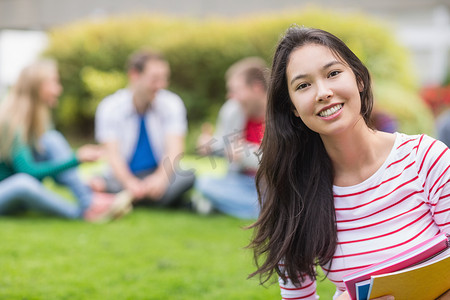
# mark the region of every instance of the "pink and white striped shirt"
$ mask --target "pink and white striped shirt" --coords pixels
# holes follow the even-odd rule
[[[342,279],[345,275],[392,256],[442,232],[450,233],[450,150],[443,143],[425,135],[412,136],[396,133],[395,144],[384,164],[368,179],[357,185],[345,187],[333,186],[338,236],[338,245],[331,265],[322,266],[325,272],[329,272],[327,278],[337,286],[335,298],[346,290]],[[280,284],[282,299],[288,300],[305,299],[317,299],[315,282],[308,280],[303,283],[301,288],[296,288],[289,280],[285,285],[280,279]]]

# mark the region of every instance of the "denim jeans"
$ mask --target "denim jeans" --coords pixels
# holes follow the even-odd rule
[[[92,198],[92,192],[90,188],[81,181],[76,168],[71,168],[52,177],[57,183],[66,186],[72,191],[76,198],[77,204],[72,203],[60,196],[46,189],[41,182],[29,175],[25,174],[16,174],[4,180],[0,181],[0,215],[11,210],[16,210],[21,208],[28,209],[35,209],[44,212],[68,218],[79,218],[90,205]],[[62,161],[70,158],[73,152],[63,135],[54,130],[50,130],[43,135],[39,142],[40,146],[40,153],[34,153],[35,161]]]
[[[49,130],[41,138],[39,142],[41,149],[40,153],[35,153],[35,159],[38,161],[53,161],[55,162],[68,160],[72,157],[73,151],[67,141],[62,134],[55,130]],[[56,183],[60,184],[69,188],[77,200],[80,211],[81,216],[90,205],[92,200],[93,193],[89,186],[84,183],[78,173],[78,168],[71,168],[52,176]]]
[[[258,198],[254,178],[255,177],[236,172],[229,172],[224,178],[213,178],[203,176],[197,179],[195,186],[198,192],[199,192],[211,202],[214,208],[226,214],[228,214],[241,219],[254,219],[258,217],[259,212]]]
[[[40,181],[30,175],[22,173],[18,173],[0,181],[0,215],[26,210],[34,210],[62,217],[72,219],[80,217],[80,208],[75,204],[70,202],[58,195],[46,189]]]

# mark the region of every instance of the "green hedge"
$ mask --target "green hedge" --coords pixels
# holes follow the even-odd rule
[[[225,95],[224,75],[227,68],[236,61],[247,56],[260,56],[270,62],[278,39],[292,23],[328,30],[343,39],[368,67],[374,79],[375,94],[381,108],[399,117],[400,130],[407,133],[432,132],[433,124],[431,113],[418,96],[418,92],[408,53],[393,36],[390,28],[363,14],[344,14],[316,8],[297,12],[255,16],[231,19],[212,18],[203,20],[151,15],[135,15],[112,17],[100,20],[86,20],[57,28],[50,32],[50,44],[44,55],[56,58],[59,62],[64,92],[56,115],[57,125],[64,130],[73,129],[91,136],[93,129],[93,115],[98,102],[105,96],[126,85],[125,64],[128,54],[145,45],[163,51],[170,63],[172,72],[170,89],[179,94],[186,103],[192,136],[198,131],[198,123],[207,120],[214,121],[219,106],[223,103]]]

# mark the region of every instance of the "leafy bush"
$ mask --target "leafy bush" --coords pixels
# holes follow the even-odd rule
[[[396,40],[388,28],[363,14],[341,14],[321,9],[310,9],[300,12],[255,16],[233,19],[214,18],[203,20],[162,16],[139,15],[112,17],[101,20],[86,20],[54,29],[50,34],[50,44],[44,55],[55,57],[59,61],[62,81],[65,91],[56,117],[58,126],[63,129],[75,128],[80,132],[92,134],[94,110],[101,98],[126,84],[124,65],[129,54],[140,47],[149,46],[163,52],[170,63],[172,72],[170,89],[179,94],[185,102],[191,128],[195,132],[198,124],[206,119],[213,121],[217,112],[225,97],[224,75],[227,68],[236,61],[247,56],[260,56],[270,63],[277,42],[286,29],[293,23],[327,30],[342,38],[369,68],[375,83],[375,92],[380,107],[399,118],[400,130],[409,133],[425,132],[430,133],[432,129],[432,117],[427,107],[421,102],[407,51]]]

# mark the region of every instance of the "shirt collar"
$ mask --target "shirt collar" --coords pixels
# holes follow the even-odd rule
[[[138,115],[134,105],[133,104],[133,95],[132,91],[128,88],[126,88],[122,90],[124,94],[125,93],[126,100],[127,99],[123,108],[124,109],[124,113],[128,116],[134,116]],[[156,94],[154,99],[145,113],[146,114],[147,114],[155,109],[156,105],[157,105],[156,102],[159,101],[160,95],[162,91],[163,90],[159,90]]]

